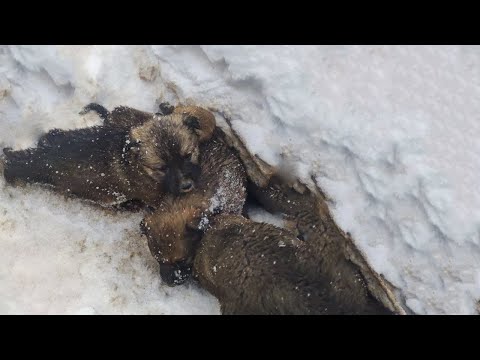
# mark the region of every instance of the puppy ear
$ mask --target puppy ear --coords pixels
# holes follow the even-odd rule
[[[174,106],[167,102],[163,102],[159,104],[159,111],[155,114],[158,115],[164,116],[172,114],[175,108]]]
[[[192,130],[201,130],[200,121],[196,116],[192,115],[187,115],[184,120],[183,123]]]
[[[198,135],[200,142],[204,142],[209,140],[212,136],[216,126],[215,116],[209,111],[200,107],[194,106],[179,106],[174,110],[174,114],[181,114],[183,120],[183,124],[196,134]]]

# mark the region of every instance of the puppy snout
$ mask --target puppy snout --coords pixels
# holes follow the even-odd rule
[[[185,180],[181,182],[180,187],[180,191],[181,193],[185,193],[189,192],[194,189],[194,184],[192,180]]]
[[[183,284],[187,280],[191,273],[191,267],[186,264],[182,263],[176,263],[172,264],[160,264],[160,275],[163,281],[169,286],[174,286]]]

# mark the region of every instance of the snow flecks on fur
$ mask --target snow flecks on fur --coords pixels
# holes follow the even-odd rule
[[[210,216],[220,213],[224,213],[241,214],[244,202],[238,202],[239,190],[247,191],[243,185],[243,179],[238,177],[228,169],[222,169],[219,175],[221,177],[219,185],[210,199],[208,209],[202,213],[201,219],[197,228],[205,232],[210,222]]]

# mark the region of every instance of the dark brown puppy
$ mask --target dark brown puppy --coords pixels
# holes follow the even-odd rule
[[[352,289],[342,287],[349,281],[336,278],[328,271],[320,271],[315,268],[323,266],[321,260],[313,258],[306,243],[300,240],[291,232],[269,224],[253,222],[240,215],[223,213],[215,216],[209,216],[209,223],[203,235],[198,231],[205,218],[205,209],[207,205],[204,198],[189,193],[190,199],[183,197],[164,205],[161,209],[163,214],[158,221],[161,226],[161,233],[157,233],[157,247],[162,247],[162,253],[172,257],[178,256],[183,261],[182,255],[187,253],[194,257],[193,273],[203,287],[219,299],[222,314],[295,314],[299,315],[316,314],[388,314],[387,310],[370,297],[358,299]],[[175,268],[177,278],[182,279],[184,268]]]
[[[200,284],[219,299],[223,314],[276,314],[280,315],[291,314],[303,315],[314,314],[384,314],[389,313],[370,298],[366,301],[357,299],[354,291],[341,288],[346,281],[332,277],[330,272],[315,271],[311,265],[321,266],[321,261],[312,257],[305,243],[299,240],[290,232],[269,224],[253,222],[240,216],[231,216],[221,215],[216,217],[212,226],[205,233],[196,254],[194,265],[195,276],[199,278]]]
[[[351,261],[346,250],[348,246],[346,237],[342,233],[331,216],[326,204],[319,201],[317,197],[305,187],[303,194],[298,192],[288,185],[280,177],[273,177],[268,187],[260,188],[249,182],[249,191],[266,210],[272,213],[282,213],[294,226],[294,230],[306,243],[305,251],[309,254],[308,258],[315,261],[304,262],[308,272],[315,276],[325,276],[329,278],[338,298],[342,301],[351,301],[360,309],[375,309],[373,313],[389,313],[376,299],[374,299],[367,288],[366,282],[358,266]]]
[[[52,186],[54,190],[64,194],[91,200],[104,205],[111,205],[129,201],[137,201],[155,207],[166,192],[178,194],[190,191],[194,188],[194,183],[200,172],[198,161],[200,144],[209,139],[215,126],[214,115],[202,108],[181,106],[169,115],[158,116],[123,107],[117,108],[111,113],[106,112],[106,125],[69,131],[53,130],[41,137],[36,148],[18,151],[3,149],[6,156],[4,176],[10,184],[39,183]],[[93,109],[100,113],[102,109]]]
[[[165,197],[157,211],[147,216],[142,222],[141,227],[148,240],[148,245],[152,254],[160,264],[160,272],[163,280],[170,285],[177,285],[183,283],[190,274],[196,245],[204,229],[208,227],[208,222],[211,216],[218,213],[241,214],[246,198],[246,172],[236,152],[225,143],[221,130],[216,129],[211,140],[200,146],[200,173],[195,190],[179,198],[172,196]],[[192,226],[187,223],[187,219],[192,219],[194,213],[201,217],[201,221]],[[176,203],[183,204],[180,211],[170,212],[172,207],[178,208]],[[184,227],[176,227],[177,223],[181,223]]]

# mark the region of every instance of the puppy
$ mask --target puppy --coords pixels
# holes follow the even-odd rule
[[[41,137],[36,148],[17,151],[4,148],[5,160],[4,177],[9,184],[38,183],[51,186],[55,192],[91,200],[102,205],[112,205],[128,201],[138,201],[155,208],[165,193],[183,194],[193,190],[200,172],[199,161],[199,146],[212,136],[215,128],[215,120],[214,115],[202,108],[182,106],[169,114],[159,116],[124,107],[116,108],[112,113],[104,112],[101,107],[94,108],[90,103],[90,110],[94,109],[106,118],[106,125],[67,131],[55,129]]]

